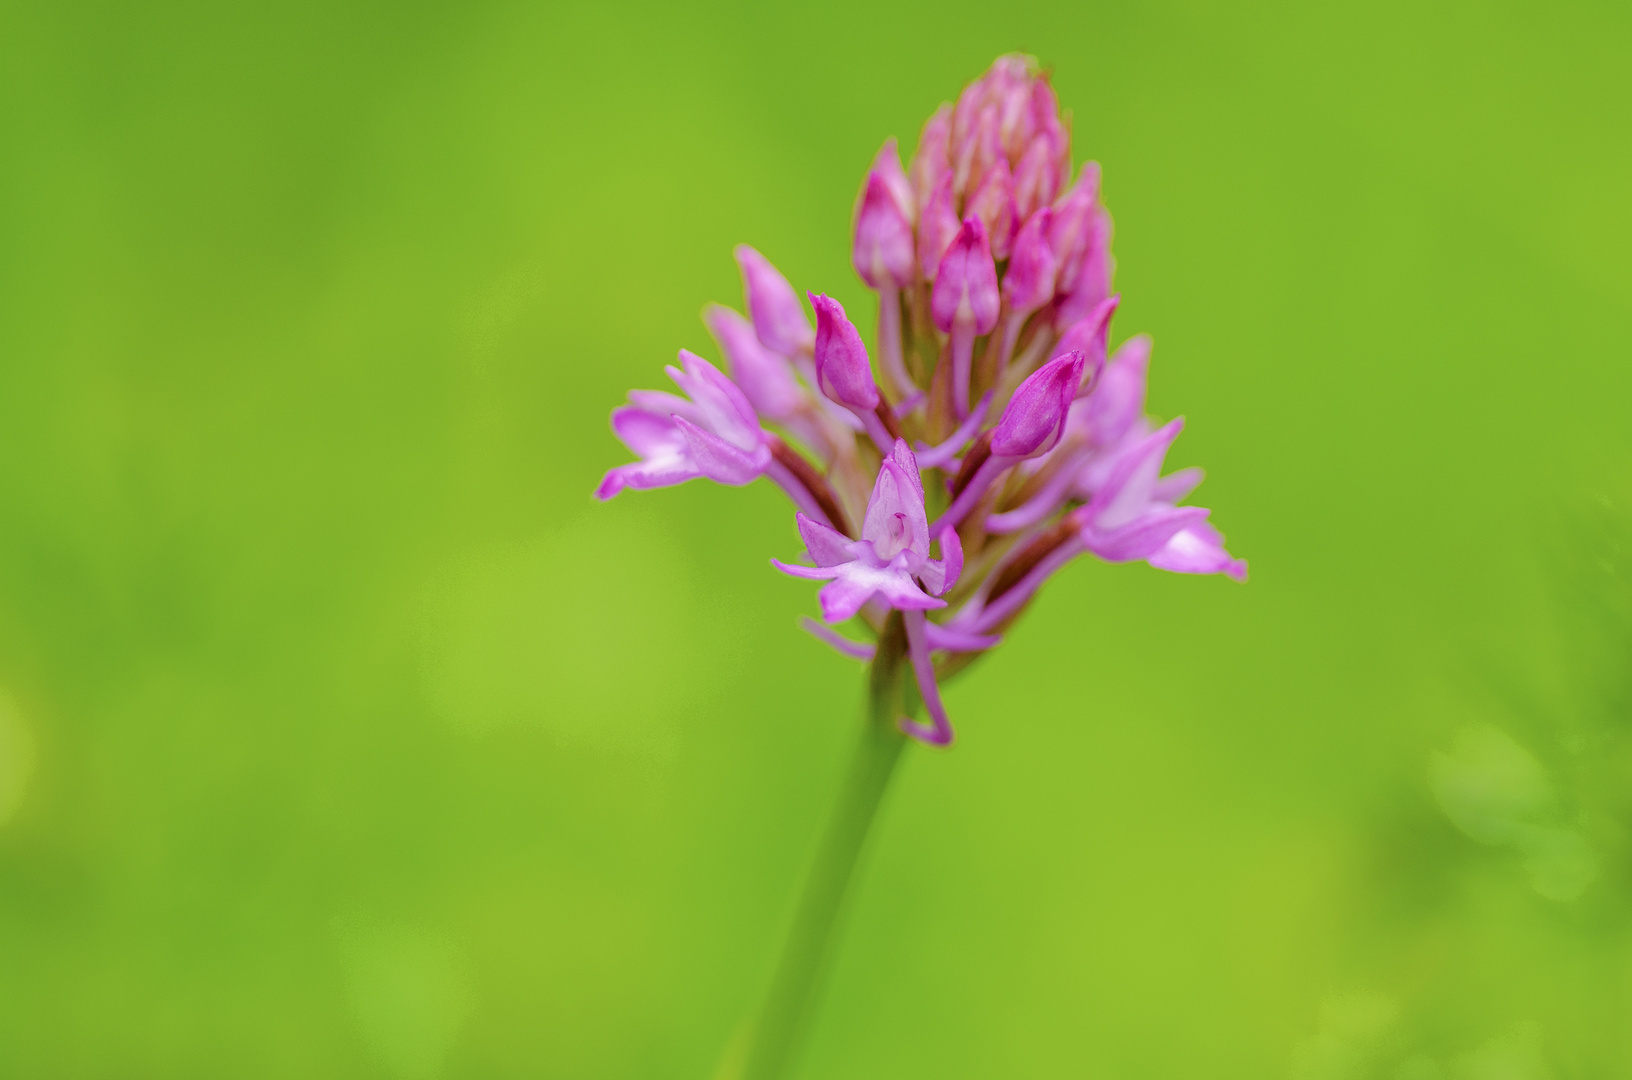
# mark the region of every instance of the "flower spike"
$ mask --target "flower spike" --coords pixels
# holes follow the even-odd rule
[[[1110,325],[1121,299],[1113,290],[1112,219],[1102,201],[1101,166],[1088,160],[1073,177],[1070,115],[1062,112],[1047,72],[1030,56],[1001,56],[926,121],[906,170],[894,138],[885,139],[858,186],[850,239],[853,268],[878,298],[877,337],[865,342],[837,299],[819,291],[807,292],[813,319],[787,280],[753,247],[737,247],[748,316],[711,304],[702,317],[725,357],[726,375],[685,350],[669,373],[679,392],[636,390],[612,414],[612,429],[637,458],[606,473],[598,497],[703,478],[738,486],[764,476],[790,496],[806,558],[776,568],[819,583],[820,622],[804,620],[806,630],[844,656],[869,664],[875,721],[886,722],[909,663],[922,708],[896,722],[907,737],[944,747],[955,737],[937,683],[996,645],[1052,576],[1083,555],[1111,563],[1142,561],[1165,571],[1246,579],[1248,563],[1231,555],[1206,509],[1186,502],[1205,474],[1196,467],[1161,473],[1184,421],[1161,424],[1145,414],[1151,339],[1136,334],[1110,353]],[[855,639],[833,627],[854,618]]]

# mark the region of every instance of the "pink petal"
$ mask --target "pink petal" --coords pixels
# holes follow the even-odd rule
[[[764,256],[748,245],[738,245],[734,251],[743,278],[746,301],[753,324],[762,344],[773,352],[786,356],[811,348],[813,334],[795,293],[785,278]]]
[[[604,501],[611,498],[623,489],[646,490],[675,485],[701,477],[702,473],[682,457],[676,456],[631,463],[609,470],[596,490],[596,497]]]
[[[1052,449],[1059,441],[1084,368],[1084,355],[1080,352],[1071,352],[1051,360],[1027,377],[1016,390],[992,434],[991,447],[993,455],[1017,458],[1032,457]]]
[[[915,278],[916,264],[913,230],[909,210],[900,204],[897,193],[892,191],[889,180],[876,169],[868,173],[856,210],[853,229],[852,262],[857,272],[870,287],[877,289],[890,285],[901,288],[910,285]]]
[[[1083,541],[1089,551],[1108,562],[1127,562],[1147,559],[1161,550],[1179,532],[1203,522],[1210,511],[1197,507],[1157,507],[1118,527],[1107,529],[1092,527],[1083,530]]]
[[[865,662],[871,662],[876,654],[876,646],[867,643],[854,641],[840,634],[821,623],[807,617],[800,617],[799,627],[812,636],[822,641],[844,656]]]
[[[685,445],[684,439],[670,414],[655,414],[634,406],[622,406],[612,411],[611,426],[614,433],[631,451],[644,458],[662,454],[674,454],[682,451]]]
[[[676,417],[675,421],[685,438],[688,452],[698,471],[703,475],[717,482],[733,486],[745,485],[763,474],[771,460],[770,451],[762,445],[754,451],[745,451],[729,442],[680,417]]]
[[[1001,635],[978,634],[960,630],[926,621],[926,631],[927,643],[931,649],[946,651],[968,652],[981,651],[995,647],[1002,642]]]
[[[1103,530],[1116,529],[1144,515],[1152,500],[1152,493],[1165,454],[1182,429],[1183,419],[1177,418],[1156,431],[1132,444],[1119,454],[1109,476],[1083,511],[1083,515],[1093,528]]]
[[[1188,527],[1179,531],[1159,550],[1147,559],[1150,565],[1173,572],[1197,574],[1225,573],[1239,581],[1246,581],[1247,565],[1245,561],[1232,558],[1224,548],[1222,536],[1205,521],[1200,527]]]
[[[1117,443],[1137,422],[1144,410],[1151,342],[1147,336],[1139,335],[1124,343],[1117,351],[1088,401],[1087,422],[1091,442],[1097,447],[1103,448]]]
[[[796,513],[796,525],[810,557],[819,567],[834,566],[854,559],[849,548],[853,542],[848,537],[827,525],[802,513]]]
[[[966,216],[953,242],[942,257],[935,276],[931,299],[932,317],[938,329],[949,333],[955,324],[972,326],[976,335],[989,333],[995,325],[1000,307],[1000,296],[993,257],[984,225],[977,216]]]
[[[1152,500],[1170,504],[1176,504],[1195,490],[1206,476],[1204,470],[1198,467],[1191,467],[1176,471],[1157,480],[1152,491]]]
[[[733,378],[759,415],[769,420],[785,421],[799,412],[806,396],[797,382],[786,359],[763,347],[747,319],[732,309],[712,303],[704,310],[704,321],[724,354]]]

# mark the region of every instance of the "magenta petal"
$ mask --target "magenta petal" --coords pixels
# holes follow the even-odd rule
[[[1017,389],[992,434],[991,449],[995,456],[1027,458],[1046,452],[1058,443],[1083,372],[1084,356],[1079,351],[1054,358],[1026,378]]]
[[[755,330],[762,344],[773,352],[787,357],[810,348],[813,334],[795,292],[784,277],[764,256],[748,245],[739,245],[733,250],[743,278],[746,301]]]
[[[847,638],[821,623],[807,617],[801,617],[799,621],[800,628],[810,635],[827,644],[843,656],[864,662],[871,662],[876,654],[876,646]]]
[[[953,192],[953,174],[949,169],[939,177],[920,210],[918,228],[917,253],[920,271],[925,280],[935,281],[942,258],[960,231],[961,224],[957,215]]]
[[[763,474],[771,459],[770,451],[762,446],[753,451],[746,451],[682,418],[676,417],[675,422],[684,436],[690,457],[701,474],[717,482],[733,486],[740,486],[750,482]]]
[[[946,607],[946,602],[931,596],[918,586],[911,576],[904,571],[893,571],[880,580],[876,592],[891,607],[902,610],[925,610]]]
[[[837,578],[842,571],[840,567],[833,566],[821,567],[809,567],[797,564],[791,564],[772,558],[771,562],[774,567],[788,575],[809,580],[831,580]]]
[[[912,284],[917,269],[913,230],[907,209],[900,204],[886,177],[876,169],[868,174],[856,209],[853,233],[852,260],[856,271],[871,288],[878,289],[891,285],[899,288]]]
[[[896,138],[892,136],[886,139],[875,156],[870,171],[882,178],[889,192],[894,199],[908,223],[910,233],[911,222],[915,216],[917,203],[911,181],[902,167]]]
[[[642,390],[630,390],[627,396],[632,407],[656,416],[665,417],[678,414],[695,423],[702,424],[706,422],[700,408],[685,398],[664,391]]]
[[[1052,249],[1059,262],[1059,279],[1057,286],[1062,295],[1069,294],[1074,287],[1081,268],[1082,257],[1088,246],[1093,225],[1093,215],[1100,187],[1100,169],[1097,163],[1089,162],[1084,164],[1079,180],[1054,208],[1049,237]]]
[[[915,213],[920,219],[943,175],[950,181],[951,172],[948,153],[952,121],[951,105],[943,105],[924,124],[909,170],[909,180],[912,188]],[[932,269],[926,276],[932,277]]]
[[[924,495],[924,490],[918,464],[916,457],[903,439],[896,439],[891,451],[891,460],[895,462],[907,476],[921,501]]]
[[[1194,491],[1204,479],[1205,471],[1198,467],[1189,467],[1159,478],[1152,489],[1152,497],[1154,501],[1171,504],[1176,504]]]
[[[1119,305],[1119,295],[1107,298],[1085,317],[1071,324],[1055,346],[1052,355],[1057,356],[1069,351],[1082,351],[1087,358],[1083,383],[1079,392],[1085,395],[1096,387],[1097,381],[1107,362],[1108,342],[1111,319]]]
[[[1224,548],[1222,536],[1207,523],[1198,527],[1187,527],[1174,534],[1164,546],[1146,559],[1151,566],[1177,573],[1204,574],[1225,573],[1239,581],[1246,580],[1246,561],[1232,558]]]
[[[872,374],[866,349],[859,334],[847,317],[841,303],[825,295],[809,294],[817,316],[817,330],[814,348],[817,381],[822,394],[860,414],[868,414],[877,409],[880,400]]]
[[[861,532],[862,539],[872,544],[878,558],[887,562],[903,551],[911,551],[919,560],[928,556],[928,524],[920,485],[915,474],[910,474],[892,459],[882,462],[869,502]]]
[[[1047,303],[1054,294],[1057,263],[1047,237],[1052,210],[1044,206],[1033,214],[1020,229],[1014,243],[1011,259],[1002,282],[1002,297],[1011,311],[1021,315],[1028,314]],[[1056,349],[1056,353],[1067,350]]]
[[[1127,562],[1147,559],[1161,550],[1178,532],[1204,522],[1209,513],[1208,509],[1197,507],[1157,507],[1123,525],[1111,529],[1088,528],[1083,531],[1083,542],[1092,553],[1108,562]]]
[[[1138,335],[1123,344],[1106,368],[1094,393],[1087,398],[1086,424],[1092,444],[1099,448],[1106,448],[1119,442],[1137,423],[1144,411],[1151,342],[1147,336]]]
[[[960,537],[954,528],[947,527],[940,530],[938,536],[943,555],[941,561],[927,560],[920,576],[929,592],[942,597],[954,587],[961,576],[964,562]]]
[[[758,416],[752,405],[739,388],[707,361],[688,350],[681,349],[678,354],[684,370],[667,367],[665,372],[688,394],[695,406],[697,415],[686,415],[688,420],[742,450],[753,451],[764,442]]]
[[[641,457],[676,453],[684,448],[684,439],[670,414],[655,414],[634,406],[622,406],[612,411],[611,426],[614,434],[631,450]]]
[[[810,557],[819,567],[828,567],[851,561],[854,557],[850,550],[853,541],[833,528],[802,513],[796,513],[796,525]]]
[[[999,261],[1008,259],[1016,225],[1013,201],[1013,182],[1008,162],[1000,158],[990,166],[973,194],[966,201],[964,214],[978,217],[987,233],[993,258]]]
[[[806,399],[787,360],[762,346],[749,321],[732,309],[712,303],[704,311],[704,321],[725,357],[735,382],[760,416],[768,420],[784,421],[798,413]]]
[[[701,472],[682,456],[670,456],[657,459],[635,462],[620,466],[608,471],[596,492],[597,499],[607,500],[626,488],[634,490],[647,490],[676,485],[703,476]]]
[[[960,630],[926,621],[926,636],[929,647],[934,650],[965,652],[981,651],[995,647],[1003,641],[1001,635],[979,634]]]
[[[1053,132],[1044,132],[1035,136],[1027,146],[1014,172],[1014,194],[1017,214],[1022,220],[1030,218],[1040,208],[1049,207],[1056,195],[1057,173],[1055,167],[1056,150]]]
[[[875,585],[866,579],[842,572],[843,568],[834,568],[840,571],[831,582],[819,592],[818,597],[823,619],[830,624],[840,623],[854,617],[877,591]]]
[[[1143,515],[1150,504],[1161,465],[1169,448],[1183,428],[1183,418],[1177,418],[1153,433],[1138,440],[1119,452],[1107,478],[1081,513],[1093,528],[1104,530],[1115,529]]]
[[[1101,207],[1096,206],[1090,216],[1086,247],[1080,258],[1074,265],[1074,274],[1068,275],[1068,264],[1062,256],[1059,282],[1057,289],[1061,296],[1056,313],[1056,326],[1067,326],[1086,316],[1110,294],[1115,263],[1110,251],[1113,227],[1109,214]],[[1066,285],[1067,279],[1075,279],[1072,285]]]
[[[928,726],[903,717],[898,721],[904,733],[931,745],[942,746],[949,745],[953,738],[953,731],[941,699],[935,676],[927,637],[925,620],[921,614],[909,613],[904,619],[909,655],[926,712],[930,715],[931,722]]]
[[[984,226],[978,216],[966,216],[954,240],[941,259],[935,276],[931,300],[932,317],[938,329],[950,333],[955,324],[971,327],[977,335],[989,333],[995,327],[1000,306],[1000,297],[994,262]]]

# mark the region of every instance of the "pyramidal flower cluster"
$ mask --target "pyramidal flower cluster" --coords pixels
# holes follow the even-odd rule
[[[824,624],[806,620],[806,628],[845,656],[870,661],[887,621],[899,613],[926,721],[900,718],[902,730],[926,743],[945,746],[954,736],[936,683],[995,646],[1051,575],[1083,553],[1114,563],[1140,561],[1177,573],[1246,575],[1246,563],[1229,555],[1206,510],[1183,503],[1202,478],[1200,469],[1161,471],[1183,419],[1158,425],[1144,414],[1150,339],[1135,335],[1109,353],[1110,327],[1120,298],[1112,291],[1111,220],[1100,200],[1100,168],[1089,161],[1073,177],[1068,119],[1035,59],[1009,54],[928,119],[906,170],[893,138],[885,141],[862,184],[853,215],[852,264],[880,302],[873,355],[837,299],[808,292],[814,326],[788,280],[753,247],[736,248],[748,313],[713,304],[703,314],[730,374],[683,348],[667,373],[681,393],[637,390],[612,415],[612,430],[640,459],[608,471],[596,495],[673,485],[699,477],[736,486],[767,478],[789,496],[810,566],[772,561],[783,573],[824,582],[818,597]]]

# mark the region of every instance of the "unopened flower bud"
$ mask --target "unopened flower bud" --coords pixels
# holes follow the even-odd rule
[[[916,215],[921,216],[943,174],[950,174],[949,150],[952,122],[952,107],[944,103],[925,123],[910,165],[909,178]]]
[[[890,136],[883,144],[873,160],[869,173],[880,175],[904,216],[910,223],[915,217],[917,204],[911,183],[901,164],[896,138]]]
[[[943,172],[921,210],[918,228],[917,256],[923,278],[928,281],[935,281],[941,259],[961,228],[955,207],[952,186],[953,178],[951,170]]]
[[[1095,392],[1085,400],[1088,437],[1091,444],[1097,448],[1113,446],[1134,429],[1144,410],[1151,342],[1147,336],[1138,335],[1123,343],[1106,369]]]
[[[1080,394],[1085,395],[1092,391],[1107,361],[1110,323],[1119,302],[1119,296],[1111,296],[1102,301],[1085,317],[1072,324],[1061,337],[1051,354],[1056,357],[1072,351],[1082,352],[1086,358],[1085,377]]]
[[[1032,214],[1019,231],[1014,242],[1009,264],[1002,282],[1002,295],[1007,306],[1016,316],[1023,316],[1041,307],[1053,298],[1057,264],[1047,238],[1053,210],[1045,206]]]
[[[758,338],[765,347],[782,356],[791,356],[811,347],[813,334],[795,293],[785,278],[764,256],[748,245],[739,245],[733,250],[743,278],[747,306]]]
[[[859,413],[870,413],[877,409],[880,399],[874,382],[866,349],[859,334],[847,317],[841,304],[827,295],[808,294],[817,317],[814,357],[819,388],[828,398]]]
[[[884,176],[876,168],[868,174],[855,214],[852,259],[856,271],[871,288],[878,289],[888,286],[905,287],[913,282],[916,266],[912,225]]]
[[[953,193],[960,198],[966,198],[992,165],[1004,157],[998,134],[998,114],[996,105],[988,105],[980,112],[977,126],[960,142],[954,142],[951,153],[954,175]]]
[[[936,325],[942,332],[951,332],[955,324],[972,327],[976,335],[989,333],[996,324],[1000,305],[1000,298],[995,266],[985,230],[979,218],[972,215],[965,218],[958,233],[940,261],[931,297],[931,314]]]
[[[1021,221],[1029,218],[1038,208],[1051,205],[1057,194],[1058,173],[1057,168],[1058,149],[1055,144],[1056,136],[1049,131],[1036,135],[1025,148],[1014,173],[1014,195],[1017,216]]]
[[[1013,184],[1011,171],[1006,160],[1000,158],[988,168],[984,177],[966,202],[965,214],[977,216],[985,227],[994,259],[1001,261],[1008,258],[1016,225],[1013,201]]]
[[[1068,413],[1082,376],[1086,357],[1081,352],[1072,352],[1051,360],[1025,379],[1016,390],[992,434],[990,446],[993,456],[1028,458],[1045,453],[1057,444],[1064,430]]]
[[[1100,170],[1097,163],[1087,162],[1076,183],[1054,208],[1050,242],[1060,266],[1060,280],[1056,285],[1061,295],[1068,294],[1073,288],[1083,253],[1087,245],[1100,185]]]
[[[1066,326],[1087,316],[1109,296],[1114,269],[1114,260],[1110,253],[1112,225],[1109,215],[1103,208],[1096,206],[1090,218],[1087,242],[1075,267],[1075,276],[1068,291],[1063,283],[1056,286],[1061,297],[1055,316],[1057,326]],[[1066,278],[1068,266],[1061,260],[1060,279]]]
[[[1032,81],[1029,88],[1029,98],[1028,103],[1034,132],[1043,132],[1060,126],[1060,111],[1056,94],[1046,76],[1040,76]]]
[[[786,359],[769,351],[760,343],[751,323],[736,311],[719,304],[711,304],[704,311],[704,322],[725,356],[732,377],[760,416],[768,420],[785,421],[797,413],[805,399],[805,393],[798,384]]]

